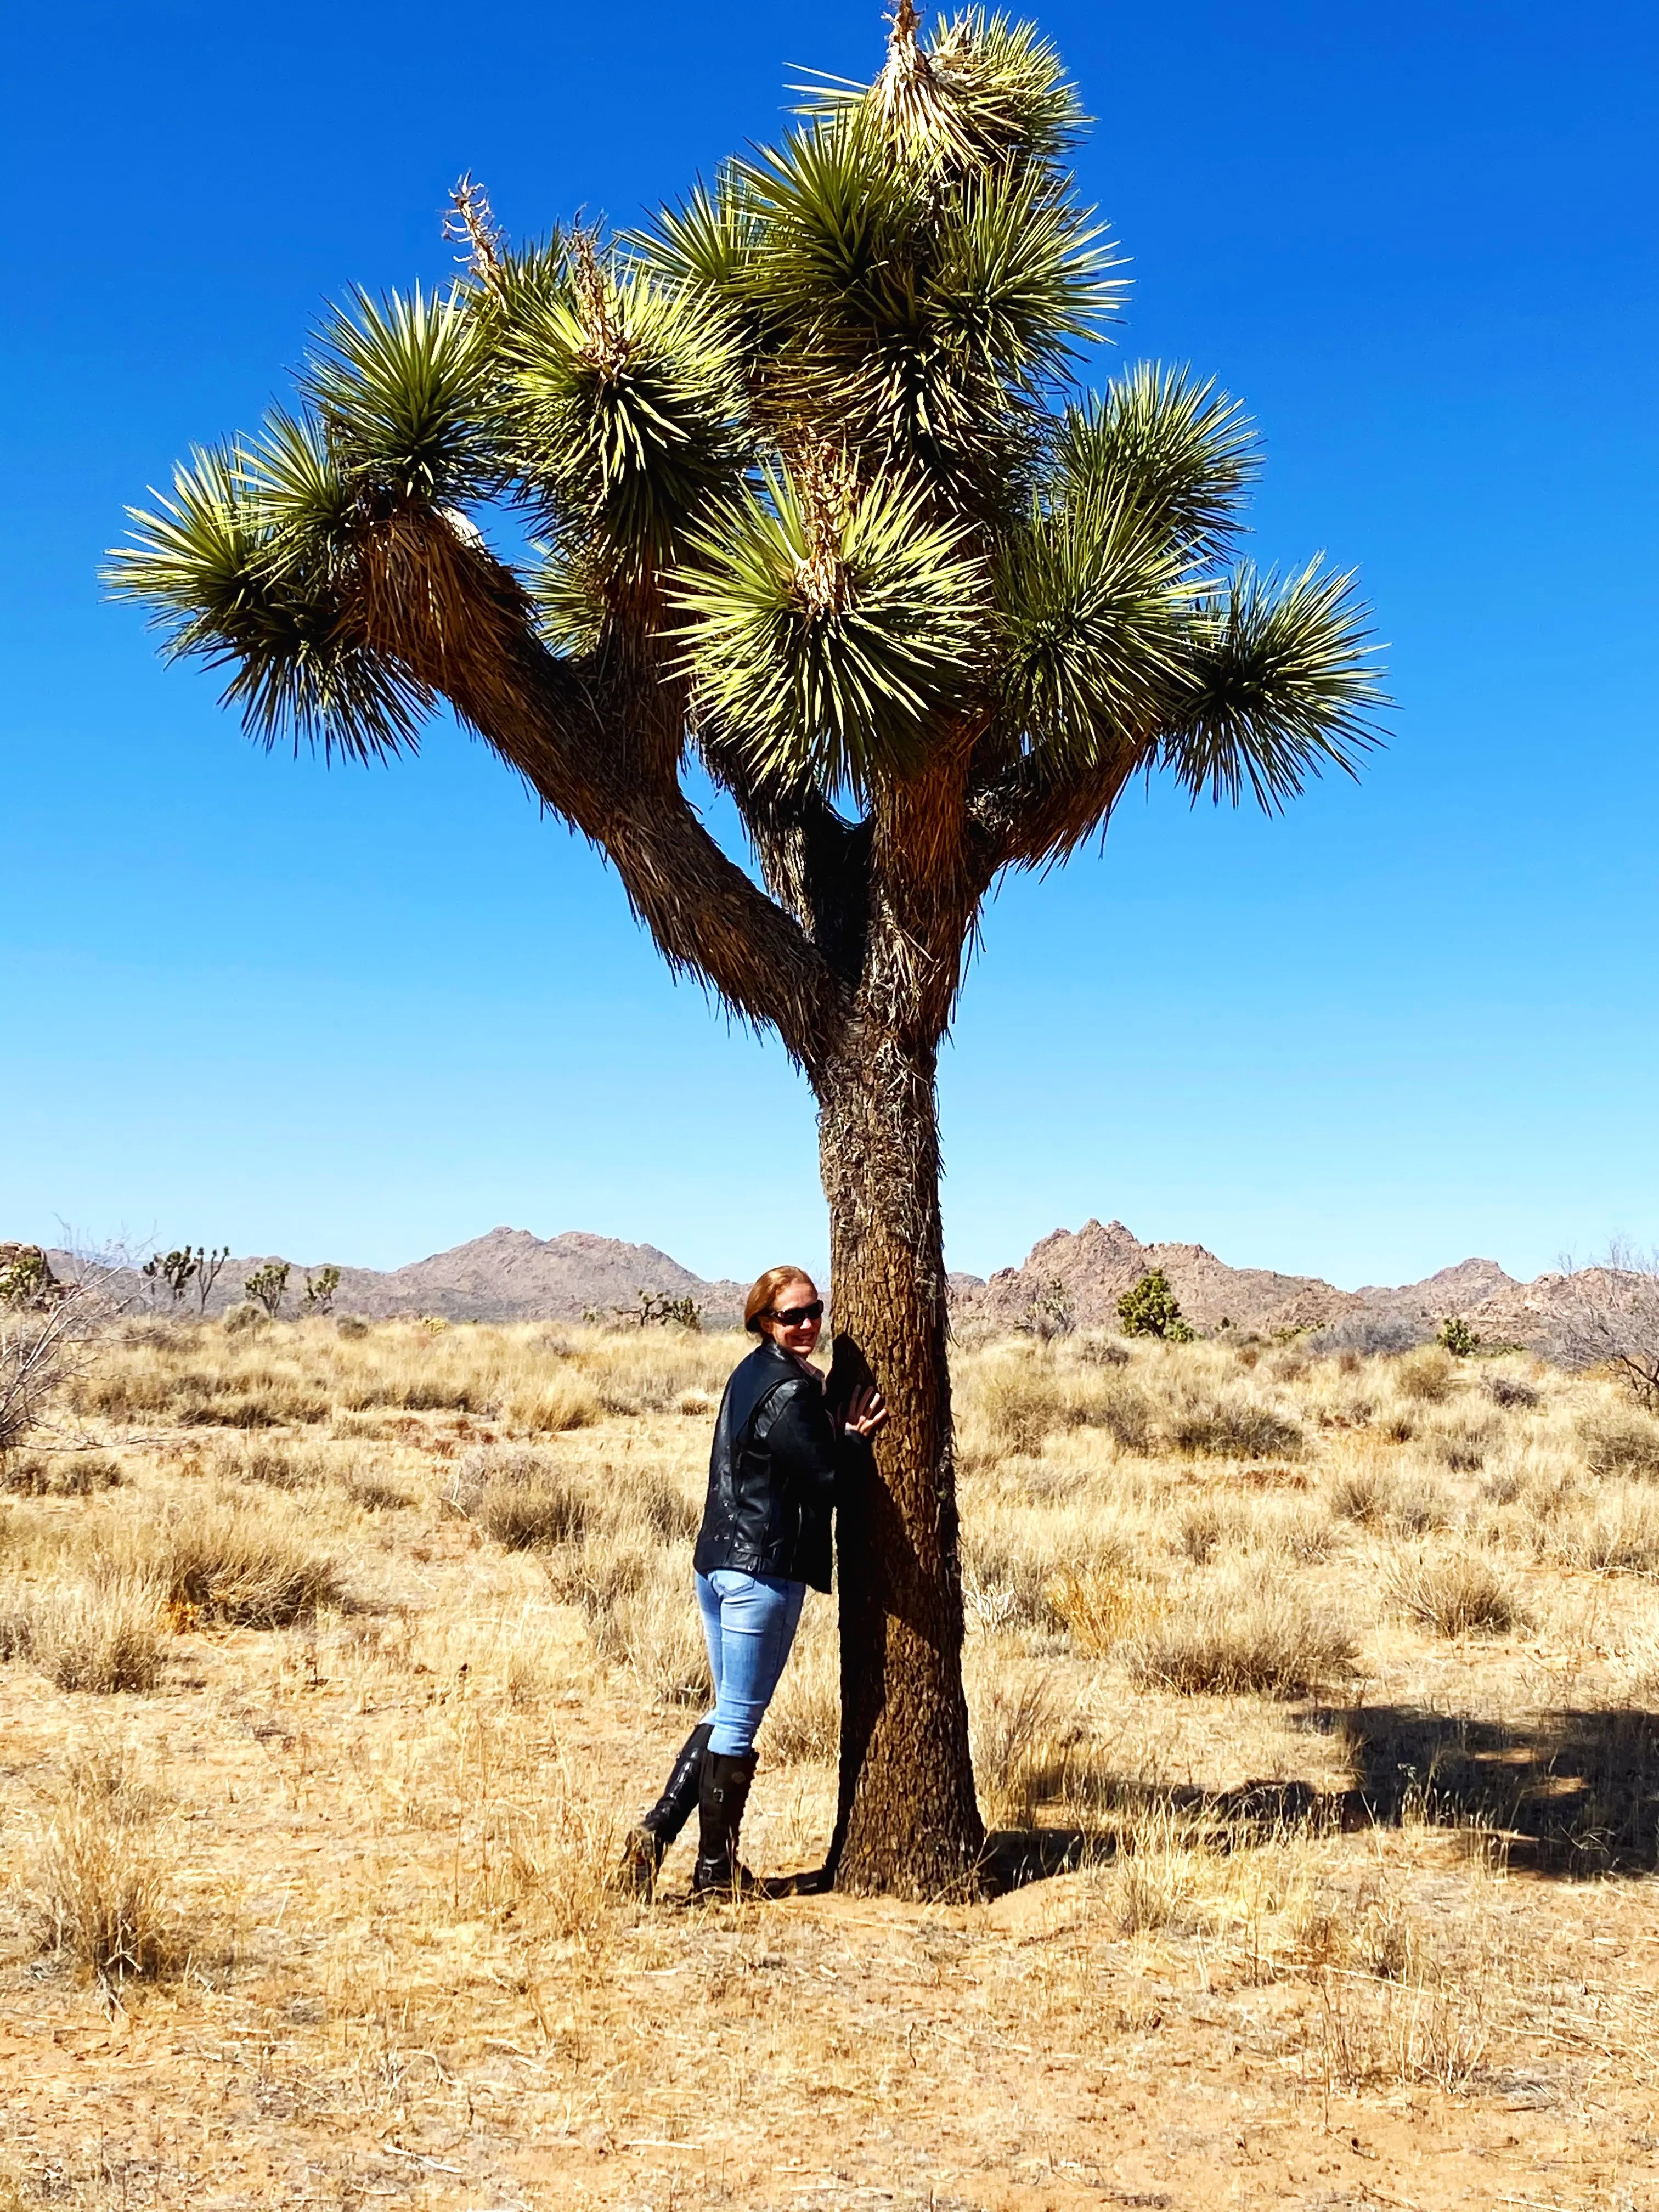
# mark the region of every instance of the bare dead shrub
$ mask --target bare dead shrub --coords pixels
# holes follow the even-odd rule
[[[1567,1272],[1556,1300],[1553,1350],[1564,1364],[1574,1369],[1607,1368],[1618,1376],[1636,1403],[1659,1415],[1659,1254],[1642,1255],[1622,1241],[1615,1241],[1600,1261]]]

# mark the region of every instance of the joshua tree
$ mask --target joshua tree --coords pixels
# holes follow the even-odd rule
[[[982,902],[1005,870],[1043,868],[1095,838],[1132,778],[1161,770],[1194,793],[1277,807],[1324,768],[1355,764],[1376,697],[1350,580],[1309,569],[1282,581],[1230,562],[1255,453],[1238,404],[1183,373],[1141,365],[1090,395],[1080,363],[1121,290],[1104,234],[1075,198],[1066,155],[1085,119],[1054,52],[1032,28],[969,9],[921,40],[912,0],[899,0],[884,69],[867,88],[830,82],[807,92],[801,125],[627,235],[573,228],[514,249],[469,180],[454,201],[467,266],[447,292],[356,298],[325,324],[298,394],[256,437],[196,453],[115,561],[115,588],[151,607],[179,653],[230,668],[226,696],[269,744],[284,732],[361,759],[405,750],[441,699],[608,859],[665,960],[785,1045],[817,1101],[838,1349],[878,1376],[894,1417],[841,1515],[844,1741],[835,1860],[843,1885],[923,1894],[963,1881],[981,1850],[963,1698],[934,1074]],[[703,826],[695,794],[701,775],[733,801],[752,848],[751,873]],[[485,534],[502,503],[528,516],[540,544],[533,562],[497,555]]]

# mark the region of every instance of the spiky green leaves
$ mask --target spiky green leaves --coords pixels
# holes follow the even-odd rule
[[[331,309],[301,383],[301,393],[322,421],[337,466],[368,501],[399,505],[464,505],[492,491],[501,472],[490,434],[492,368],[479,319],[469,314],[465,294],[438,299],[419,289],[377,302],[362,291],[354,295],[355,313]]]
[[[1121,497],[1091,490],[1052,513],[1034,512],[1027,526],[1006,538],[996,563],[998,698],[1001,728],[1019,745],[1043,748],[1056,764],[1081,770],[1140,742],[1157,727],[1164,702],[1177,684],[1182,647],[1181,617],[1194,590],[1172,540]]]
[[[1045,394],[1077,347],[1092,333],[1116,293],[1100,234],[1057,179],[1042,172],[974,172],[942,191],[935,177],[899,160],[878,131],[857,115],[800,133],[744,167],[729,190],[742,190],[756,225],[745,257],[723,276],[723,298],[757,323],[763,305],[768,345],[757,366],[756,398],[763,421],[776,424],[793,413],[859,447],[869,465],[893,466],[934,483],[942,499],[974,520],[999,516],[1031,456]]]
[[[673,559],[685,529],[734,483],[741,465],[744,407],[736,347],[719,317],[689,293],[672,291],[646,274],[608,267],[584,238],[578,240],[560,286],[538,289],[510,315],[499,341],[502,428],[518,481],[575,556],[600,571],[628,575]]]
[[[1191,614],[1180,694],[1172,701],[1158,755],[1193,794],[1236,803],[1247,787],[1264,809],[1275,810],[1329,766],[1353,774],[1358,757],[1375,742],[1374,719],[1381,701],[1364,609],[1354,597],[1352,576],[1321,574],[1316,564],[1283,585],[1246,566],[1223,592],[1204,600]]]
[[[133,509],[133,542],[114,551],[105,576],[117,596],[143,603],[167,633],[168,658],[194,655],[234,672],[223,699],[240,708],[248,728],[269,744],[284,733],[362,758],[408,746],[434,701],[426,689],[368,647],[353,599],[331,556],[342,517],[355,501],[351,488],[332,468],[318,426],[277,416],[261,446],[200,453],[174,471],[173,495],[149,511]]]
[[[1253,428],[1240,406],[1210,381],[1198,382],[1183,371],[1141,362],[1081,407],[1068,408],[1058,422],[1053,449],[1053,490],[1060,500],[1101,496],[1136,513],[1194,565],[1221,558],[1239,526],[1243,501],[1257,470],[1257,453]]]
[[[695,549],[698,572],[678,591],[684,665],[693,679],[697,711],[740,746],[760,774],[867,795],[885,779],[911,773],[925,763],[941,724],[972,677],[983,587],[980,567],[963,551],[960,530],[932,523],[915,489],[890,483],[856,483],[839,463],[820,458],[794,476],[769,470],[759,489],[723,508]]]

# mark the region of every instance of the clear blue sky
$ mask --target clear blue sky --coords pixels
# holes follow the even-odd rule
[[[1097,118],[1081,174],[1131,254],[1135,289],[1117,355],[1189,361],[1246,398],[1267,441],[1255,552],[1360,565],[1400,702],[1390,747],[1358,787],[1325,787],[1279,823],[1199,811],[1160,788],[1125,805],[1101,858],[1003,891],[943,1072],[950,1261],[982,1273],[1088,1215],[1343,1282],[1406,1279],[1478,1250],[1525,1274],[1619,1231],[1659,1243],[1655,557],[1658,20],[1650,4],[1128,5],[1059,0],[1042,14]],[[129,1231],[386,1266],[507,1223],[649,1238],[702,1271],[739,1273],[825,1248],[809,1100],[776,1050],[732,1032],[662,971],[605,872],[453,729],[434,728],[418,763],[362,772],[256,753],[199,671],[161,669],[137,616],[100,601],[99,553],[187,444],[252,423],[284,385],[325,298],[442,274],[445,191],[469,167],[518,233],[582,208],[625,222],[745,140],[776,133],[792,64],[868,76],[881,58],[876,0],[771,11],[693,0],[615,8],[248,0],[234,8],[157,4],[28,10],[13,22],[3,110],[11,185],[0,607],[1,1235]]]

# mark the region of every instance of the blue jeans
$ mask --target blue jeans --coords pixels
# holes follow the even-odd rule
[[[696,1574],[696,1591],[715,1694],[709,1751],[728,1756],[749,1752],[786,1664],[798,1626],[805,1590],[805,1583],[717,1569],[709,1575]]]

